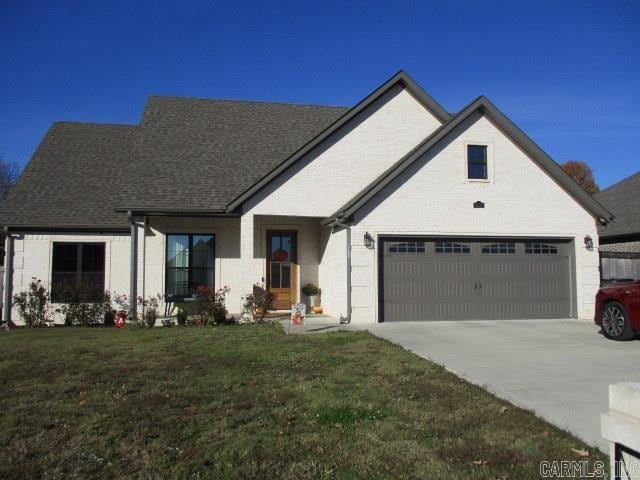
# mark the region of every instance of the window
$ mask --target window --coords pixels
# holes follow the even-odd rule
[[[214,234],[169,234],[167,238],[166,261],[166,294],[175,297],[183,298],[192,296],[197,287],[201,286],[214,287]]]
[[[525,243],[525,254],[558,254],[557,246],[540,243]]]
[[[488,244],[483,246],[481,250],[482,254],[515,254],[515,243],[495,243],[493,244]]]
[[[425,253],[425,243],[421,241],[417,241],[413,242],[394,242],[389,244],[388,252],[392,253]]]
[[[468,178],[469,179],[488,179],[487,164],[487,146],[481,145],[467,145]]]
[[[62,301],[62,293],[64,288],[88,288],[98,294],[103,293],[105,286],[105,243],[79,243],[55,242],[53,246],[52,261],[52,286],[51,293],[53,302],[58,303]]]
[[[466,244],[451,242],[441,242],[435,242],[435,253],[455,253],[470,254],[470,246]]]

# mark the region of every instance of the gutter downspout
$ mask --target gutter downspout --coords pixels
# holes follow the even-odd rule
[[[5,263],[3,300],[2,319],[3,326],[7,327],[11,327],[15,326],[11,318],[12,310],[13,278],[14,243],[14,239],[12,236],[8,227],[4,227],[5,241]]]
[[[131,242],[130,265],[130,309],[129,316],[131,320],[137,320],[137,286],[138,242],[137,227],[131,211],[128,211],[128,217],[131,224],[130,244]]]
[[[352,268],[351,261],[351,232],[350,225],[342,222],[340,220],[336,219],[333,226],[337,226],[346,229],[346,240],[347,258],[346,257],[347,264],[347,314],[346,318],[341,316],[340,321],[341,324],[348,324],[351,322],[352,304],[351,272]]]

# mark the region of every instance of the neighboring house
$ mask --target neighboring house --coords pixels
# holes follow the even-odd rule
[[[594,198],[614,214],[615,220],[599,227],[600,245],[600,251],[617,252],[633,252],[640,253],[640,171],[611,186],[595,194]]]
[[[601,272],[603,281],[618,279],[640,279],[640,171],[594,195],[594,198],[612,212],[615,218],[612,222],[599,226],[601,262]]]
[[[598,226],[612,215],[579,187],[569,176],[486,98],[479,97],[455,115],[447,112],[402,71],[351,108],[163,97],[150,97],[138,126],[59,122],[51,127],[0,212],[0,222],[8,232],[9,292],[24,290],[32,277],[40,278],[56,292],[56,283],[89,280],[108,290],[146,296],[161,293],[180,300],[199,285],[229,286],[228,309],[240,313],[243,297],[259,281],[276,295],[276,307],[284,309],[301,300],[300,286],[310,282],[321,286],[324,312],[356,322],[481,318],[592,318],[599,281],[597,246]]]

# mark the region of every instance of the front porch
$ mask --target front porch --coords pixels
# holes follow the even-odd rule
[[[321,287],[321,303],[325,314],[338,318],[347,314],[343,303],[346,296],[346,245],[344,235],[320,224],[320,217],[258,215],[232,216],[155,214],[132,216],[131,255],[131,297],[147,297],[160,294],[174,302],[189,300],[200,284],[216,289],[228,285],[227,310],[237,316],[243,311],[243,297],[252,291],[254,283],[262,285],[274,295],[274,310],[289,310],[293,303],[308,303],[309,299],[300,291],[303,286],[310,283]],[[161,311],[167,311],[166,304],[161,306]]]

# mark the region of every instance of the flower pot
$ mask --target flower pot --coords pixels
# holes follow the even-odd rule
[[[309,297],[310,307],[314,308],[320,304],[320,296],[318,295],[312,295],[310,296]]]
[[[323,311],[323,307],[321,306],[314,306],[313,308],[313,312],[317,314],[321,314]]]
[[[255,310],[256,315],[260,316],[264,314],[264,308],[260,307],[256,307]]]

